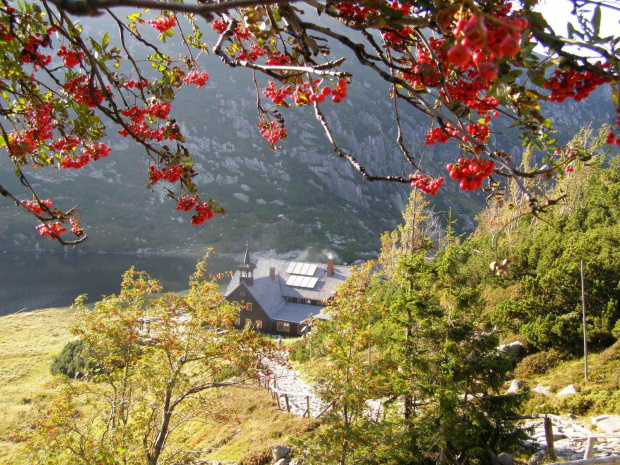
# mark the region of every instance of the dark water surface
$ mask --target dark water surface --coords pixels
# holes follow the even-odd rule
[[[100,300],[102,295],[119,293],[122,274],[134,264],[137,271],[146,271],[152,277],[158,279],[166,291],[180,291],[188,288],[189,276],[194,272],[197,258],[181,258],[111,254],[45,254],[35,255],[0,253],[0,316],[21,311],[29,311],[42,308],[65,306],[71,305],[79,294],[88,294],[88,303]],[[234,270],[235,264],[231,259],[213,258],[208,261],[207,265],[209,272],[220,272]]]

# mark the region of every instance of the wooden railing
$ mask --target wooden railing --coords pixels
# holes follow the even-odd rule
[[[264,386],[277,403],[279,409],[284,410],[290,413],[291,412],[290,399],[292,397],[305,397],[306,403],[306,408],[302,413],[301,417],[311,417],[310,404],[310,398],[314,395],[306,393],[298,393],[282,391],[277,388],[277,379],[273,377],[262,375],[259,378],[259,385]],[[313,419],[317,419],[323,415],[333,406],[333,402],[331,402],[318,413]],[[285,408],[283,409],[280,402],[280,398],[284,398]]]
[[[620,434],[608,433],[592,433],[588,430],[571,422],[568,422],[555,415],[546,414],[544,415],[539,415],[523,417],[517,417],[520,419],[527,419],[542,418],[544,427],[545,437],[547,445],[547,455],[552,460],[556,460],[553,435],[553,426],[552,421],[556,421],[559,425],[569,425],[575,429],[582,432],[586,441],[586,445],[583,459],[581,460],[566,462],[558,462],[546,465],[582,465],[591,464],[604,465],[620,463],[620,455],[605,457],[597,459],[592,459],[595,444],[597,438],[606,438],[611,437],[616,438],[620,437]]]

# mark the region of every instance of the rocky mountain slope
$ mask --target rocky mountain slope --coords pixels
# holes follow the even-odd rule
[[[199,172],[198,188],[221,203],[229,213],[198,227],[189,225],[190,215],[177,211],[160,184],[151,190],[146,190],[148,163],[141,149],[116,133],[117,128],[110,127],[105,142],[115,148],[109,158],[76,171],[30,170],[29,175],[44,196],[49,196],[60,208],[67,209],[78,203],[91,238],[79,248],[84,251],[104,251],[185,253],[211,245],[221,252],[239,251],[249,241],[254,249],[290,250],[296,248],[330,250],[348,261],[377,253],[380,233],[394,228],[408,197],[409,187],[390,183],[367,183],[343,160],[336,156],[309,108],[284,109],[289,137],[281,143],[282,150],[272,151],[257,130],[256,93],[249,70],[227,68],[212,55],[203,62],[212,79],[200,90],[182,89],[172,110],[182,127]],[[342,147],[352,153],[375,174],[400,174],[406,176],[412,171],[404,164],[397,146],[392,104],[386,96],[389,91],[385,82],[349,59],[344,66],[356,76],[349,88],[349,98],[339,104],[327,103],[324,110]],[[455,145],[424,146],[424,133],[431,123],[428,119],[401,108],[405,140],[415,147],[414,157],[423,160],[421,166],[433,175],[445,175],[443,167],[459,155]],[[5,250],[23,250],[59,247],[46,238],[39,239],[31,217],[3,200],[0,204],[0,239]],[[613,110],[608,92],[599,92],[583,110],[571,102],[550,108],[558,121],[561,140],[568,140],[573,132],[588,124],[599,125],[610,120]],[[452,209],[459,231],[473,229],[473,218],[485,202],[483,196],[460,192],[455,182],[447,181],[440,195],[433,199],[436,211],[445,212]],[[0,159],[0,183],[17,192],[24,192],[18,187],[10,163],[4,157]],[[520,140],[509,135],[495,134],[498,144],[512,156],[522,152]],[[87,25],[95,35],[100,30],[92,24]]]

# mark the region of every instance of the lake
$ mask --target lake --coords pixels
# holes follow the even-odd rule
[[[153,256],[140,256],[120,254],[22,254],[0,253],[0,316],[17,312],[51,307],[70,306],[78,295],[87,294],[89,303],[100,300],[101,296],[119,293],[122,274],[134,264],[137,271],[146,271],[152,277],[158,279],[166,291],[180,291],[188,288],[189,276],[193,273],[198,258],[180,258]],[[233,271],[237,266],[233,259],[217,257],[209,260],[207,265],[209,272]]]

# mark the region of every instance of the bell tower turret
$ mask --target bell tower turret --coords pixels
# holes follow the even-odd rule
[[[256,265],[252,263],[250,259],[249,248],[249,244],[246,244],[246,250],[243,263],[237,266],[238,271],[239,269],[240,275],[240,282],[244,283],[248,286],[253,286],[253,272],[256,267]]]

